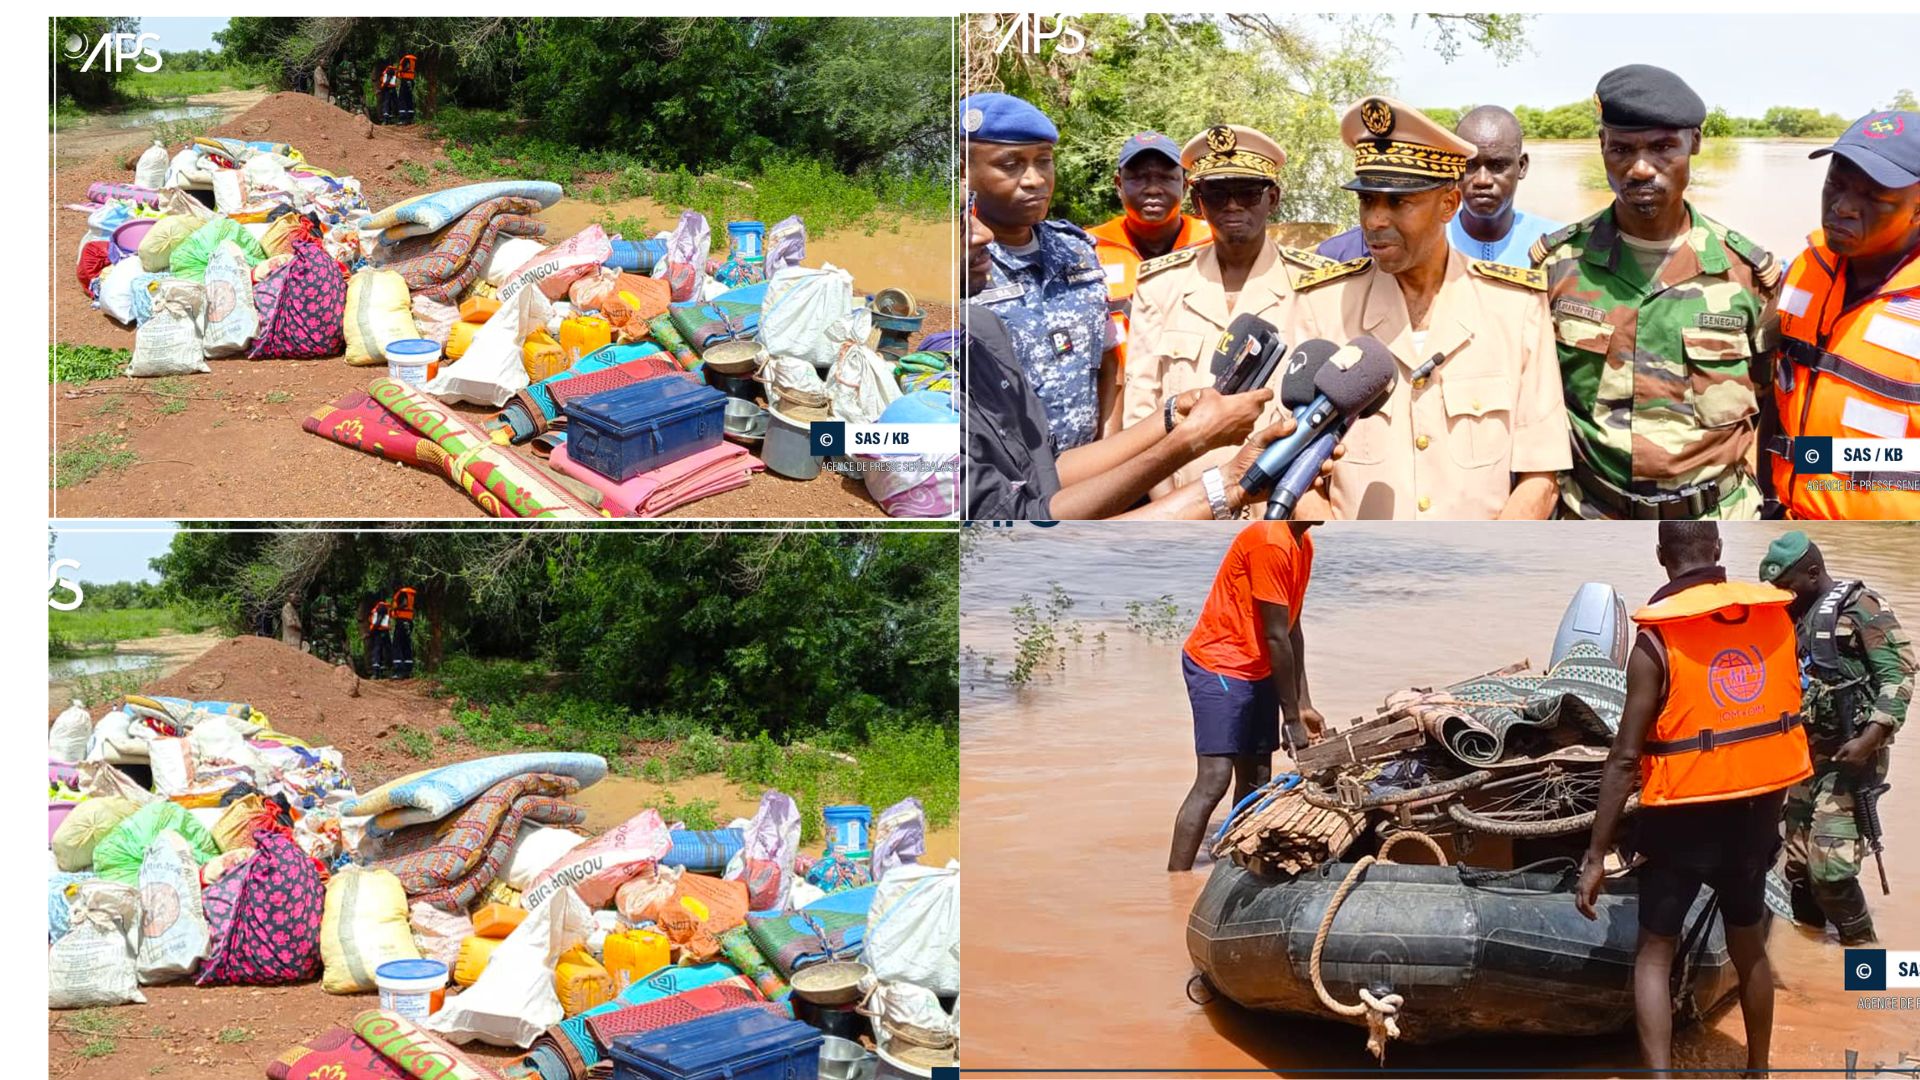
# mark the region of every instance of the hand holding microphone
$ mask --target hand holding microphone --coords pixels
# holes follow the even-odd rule
[[[1296,425],[1293,433],[1267,446],[1241,478],[1241,488],[1250,494],[1274,485],[1296,461],[1329,432],[1342,433],[1349,422],[1385,401],[1396,380],[1396,363],[1389,349],[1372,337],[1361,336],[1342,347],[1318,338],[1303,343],[1289,360],[1281,391],[1282,403],[1297,405],[1292,415]],[[1324,443],[1326,453],[1330,458],[1334,443]],[[1318,472],[1308,469],[1308,482]]]
[[[1287,351],[1286,343],[1275,326],[1255,315],[1243,314],[1232,319],[1220,347],[1212,356],[1210,372],[1214,378],[1214,388],[1223,394],[1233,395],[1265,387]]]
[[[1189,439],[1189,453],[1195,457],[1217,448],[1242,443],[1251,435],[1265,406],[1273,397],[1272,390],[1261,388],[1228,395],[1206,387],[1196,392],[1197,400],[1183,411],[1175,431]]]

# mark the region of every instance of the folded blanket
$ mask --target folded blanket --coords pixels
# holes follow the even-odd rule
[[[375,1009],[358,1014],[352,1022],[354,1033],[374,1048],[387,1060],[399,1066],[405,1076],[421,1080],[502,1080],[500,1073],[477,1062],[455,1047],[423,1027],[392,1012]]]
[[[280,1056],[267,1064],[265,1069],[268,1080],[405,1080],[409,1075],[348,1028],[333,1026],[282,1052]]]
[[[562,195],[561,185],[543,181],[498,181],[469,185],[420,195],[389,206],[359,224],[363,230],[383,230],[382,243],[391,244],[406,238],[438,231],[481,203],[491,199],[510,196],[528,199],[543,207],[552,206]]]
[[[740,338],[751,338],[757,333],[767,286],[765,282],[730,290],[707,302],[694,301],[673,304],[669,311],[672,324],[695,352],[703,353],[711,346]]]
[[[439,820],[508,778],[524,774],[544,773],[573,778],[583,789],[606,777],[607,763],[600,755],[552,751],[490,756],[409,774],[376,787],[342,808],[343,817],[376,816],[369,829],[376,835],[387,835],[405,826]]]
[[[764,996],[771,1001],[785,1002],[791,993],[791,988],[755,943],[747,927],[743,925],[721,935],[719,941],[726,960],[750,979]]]
[[[599,514],[553,479],[491,442],[488,436],[467,419],[420,390],[390,378],[380,378],[371,383],[368,393],[415,431],[435,441],[452,459],[450,470],[462,488],[491,516],[587,520],[599,518]]]
[[[549,459],[554,468],[602,493],[602,509],[614,517],[653,518],[690,503],[746,485],[754,473],[764,471],[765,464],[740,445],[724,442],[705,450],[619,482],[571,461],[564,445],[555,448]]]
[[[418,253],[397,249],[396,258],[382,268],[401,274],[413,293],[443,303],[455,303],[482,274],[501,236],[542,237],[546,226],[529,215],[539,211],[541,205],[529,199],[503,196],[478,204]]]
[[[395,874],[412,902],[424,902],[448,912],[464,912],[489,886],[512,855],[523,822],[562,826],[584,824],[586,809],[567,803],[566,797],[579,791],[580,783],[570,777],[538,773],[515,776],[494,786],[445,822],[405,828],[391,836],[385,849],[389,856],[372,865]]]
[[[852,958],[863,946],[867,915],[823,910],[807,910],[799,913],[766,917],[748,916],[747,926],[754,942],[785,978],[791,978],[794,972],[809,965],[837,958]]]

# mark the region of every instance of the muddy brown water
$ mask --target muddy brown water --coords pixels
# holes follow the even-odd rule
[[[974,856],[964,906],[970,990],[967,1064],[972,1068],[1110,1070],[1268,1069],[1285,1076],[1320,1069],[1373,1069],[1361,1030],[1332,1022],[1251,1012],[1223,1001],[1200,1008],[1183,993],[1192,970],[1184,939],[1187,915],[1212,866],[1170,875],[1164,869],[1173,815],[1192,778],[1191,722],[1179,668],[1179,645],[1238,526],[1069,524],[984,535],[963,578],[962,798],[969,820],[962,848]],[[1634,523],[1441,524],[1410,530],[1369,523],[1338,523],[1315,530],[1316,570],[1302,614],[1312,698],[1333,723],[1371,712],[1391,690],[1471,675],[1522,658],[1544,665],[1565,604],[1583,581],[1609,581],[1634,608],[1665,578],[1653,560],[1654,526]],[[1772,1059],[1778,1076],[1809,1068],[1840,1069],[1851,1047],[1869,1064],[1917,1047],[1910,1013],[1865,1011],[1843,987],[1841,946],[1776,920],[1770,943],[1778,987]],[[1632,1034],[1587,1039],[1480,1039],[1430,1046],[1394,1045],[1387,1067],[1622,1072],[1640,1067]],[[1865,876],[1881,939],[1887,949],[1920,949],[1920,832],[1907,825],[1920,810],[1920,752],[1911,733],[1895,744],[1892,793],[1883,799],[1890,898]],[[1868,579],[1913,625],[1920,622],[1920,527],[1901,524],[1845,524],[1811,529],[1837,574]],[[1068,649],[1065,666],[1014,692],[1003,679],[1014,654],[1010,609],[1028,595],[1042,602],[1056,581],[1071,599],[1082,642]],[[1733,1071],[1744,1062],[1744,1030],[1736,1007],[1676,1036],[1676,1066]],[[1726,565],[1749,579],[1779,525],[1723,525]],[[1170,595],[1180,609],[1171,641],[1130,631],[1128,605]]]
[[[947,221],[889,220],[877,224],[869,234],[861,227],[837,228],[818,235],[810,228],[805,263],[813,267],[828,262],[852,273],[856,289],[869,295],[886,288],[904,288],[922,302],[953,304],[955,282],[954,230]],[[651,234],[673,229],[680,212],[644,197],[604,204],[568,197],[543,210],[538,218],[547,225],[549,237],[569,237],[590,224],[639,218]],[[724,253],[727,241],[724,221],[710,221],[714,253]]]
[[[1780,258],[1787,259],[1804,247],[1807,235],[1818,226],[1827,159],[1810,160],[1806,155],[1830,143],[1826,140],[1763,139],[1709,140],[1692,163],[1688,197],[1701,212],[1758,241]],[[1529,175],[1520,183],[1516,203],[1521,209],[1563,222],[1574,222],[1605,207],[1612,199],[1600,160],[1597,140],[1528,141]]]

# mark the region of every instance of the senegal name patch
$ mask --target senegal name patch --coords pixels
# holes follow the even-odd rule
[[[1597,323],[1605,323],[1605,312],[1600,308],[1563,297],[1554,301],[1553,308],[1555,315],[1582,319]]]
[[[1744,332],[1747,328],[1747,320],[1743,314],[1728,314],[1701,312],[1696,315],[1696,327],[1704,329]]]

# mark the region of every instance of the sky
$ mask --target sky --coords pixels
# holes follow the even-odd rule
[[[159,48],[164,52],[212,49],[216,47],[211,35],[227,26],[228,17],[146,17],[141,19],[141,32],[160,34]]]
[[[1423,18],[1409,29],[1407,15],[1390,16],[1393,28],[1387,35],[1400,52],[1392,70],[1400,98],[1418,106],[1484,104],[1551,106],[1590,99],[1600,74],[1621,64],[1646,62],[1680,74],[1710,107],[1721,106],[1734,116],[1761,117],[1770,105],[1811,106],[1852,120],[1886,104],[1902,86],[1920,91],[1920,65],[1915,62],[1914,42],[1920,42],[1920,15],[1634,15],[1540,15],[1528,22],[1527,54],[1502,68],[1477,49],[1467,49],[1450,64],[1433,52],[1431,23]]]
[[[80,570],[62,568],[60,577],[90,582],[144,581],[157,582],[160,578],[147,567],[149,559],[167,552],[176,526],[169,523],[137,523],[78,520],[54,522],[50,529],[55,535],[53,559],[72,559],[80,562]]]

